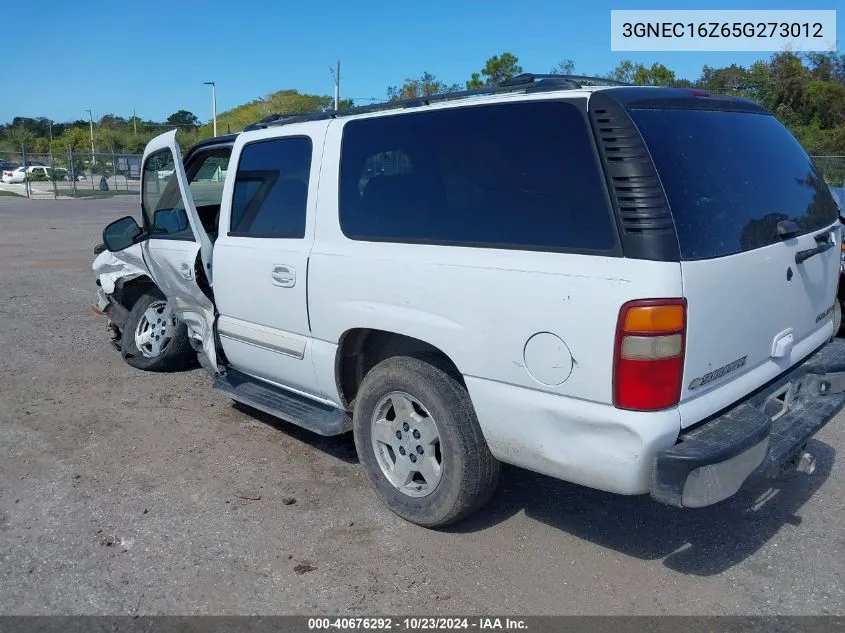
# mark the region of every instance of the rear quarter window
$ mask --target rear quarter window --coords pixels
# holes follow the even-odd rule
[[[777,225],[780,220],[794,220],[804,234],[821,229],[836,221],[838,213],[830,192],[808,156],[790,132],[771,115],[758,113],[677,109],[634,109],[630,114],[642,134],[656,167],[670,206],[676,229],[682,258],[686,260],[704,259],[725,256],[766,246],[779,241]]]
[[[610,251],[616,247],[617,240],[605,188],[585,117],[575,105],[551,100],[510,104],[463,107],[350,121],[344,128],[341,157],[339,211],[342,230],[351,239],[479,246],[535,250]]]

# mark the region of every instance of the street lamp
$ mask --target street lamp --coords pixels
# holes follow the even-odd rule
[[[216,87],[215,82],[211,81],[207,82],[204,82],[204,85],[210,85],[212,92],[212,103],[213,125],[213,134],[216,138],[217,134],[217,125],[216,102]]]
[[[91,149],[91,164],[92,170],[95,160],[95,156],[94,158],[95,151],[93,129],[93,117],[91,109],[85,109],[89,114],[90,133]]]

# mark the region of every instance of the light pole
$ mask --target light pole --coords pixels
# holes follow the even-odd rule
[[[93,129],[93,117],[91,109],[85,109],[89,114],[90,135],[91,147],[91,165],[92,171],[94,166],[95,158],[95,151]]]
[[[49,126],[49,150],[51,166],[52,166],[53,161],[52,148],[53,137],[52,132],[52,120],[48,120]]]
[[[340,85],[340,60],[337,60],[336,69],[330,67],[329,70],[333,77],[334,81],[334,110],[338,111],[339,107]]]
[[[204,82],[204,85],[210,85],[212,92],[212,104],[213,126],[213,134],[216,138],[217,134],[217,126],[216,103],[216,87],[215,82],[211,81],[207,82]]]

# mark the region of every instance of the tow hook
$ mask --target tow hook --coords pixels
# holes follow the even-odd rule
[[[813,474],[816,468],[816,461],[814,456],[808,452],[804,451],[796,458],[795,465],[797,471],[810,475]]]

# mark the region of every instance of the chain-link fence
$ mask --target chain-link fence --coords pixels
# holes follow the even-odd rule
[[[845,156],[840,155],[836,156],[813,156],[812,158],[817,168],[828,185],[841,188],[845,186]]]
[[[0,178],[4,189],[27,197],[52,199],[98,195],[136,194],[140,191],[141,155],[135,154],[77,152],[71,151],[43,154],[29,153],[23,147],[20,152],[0,153]]]

